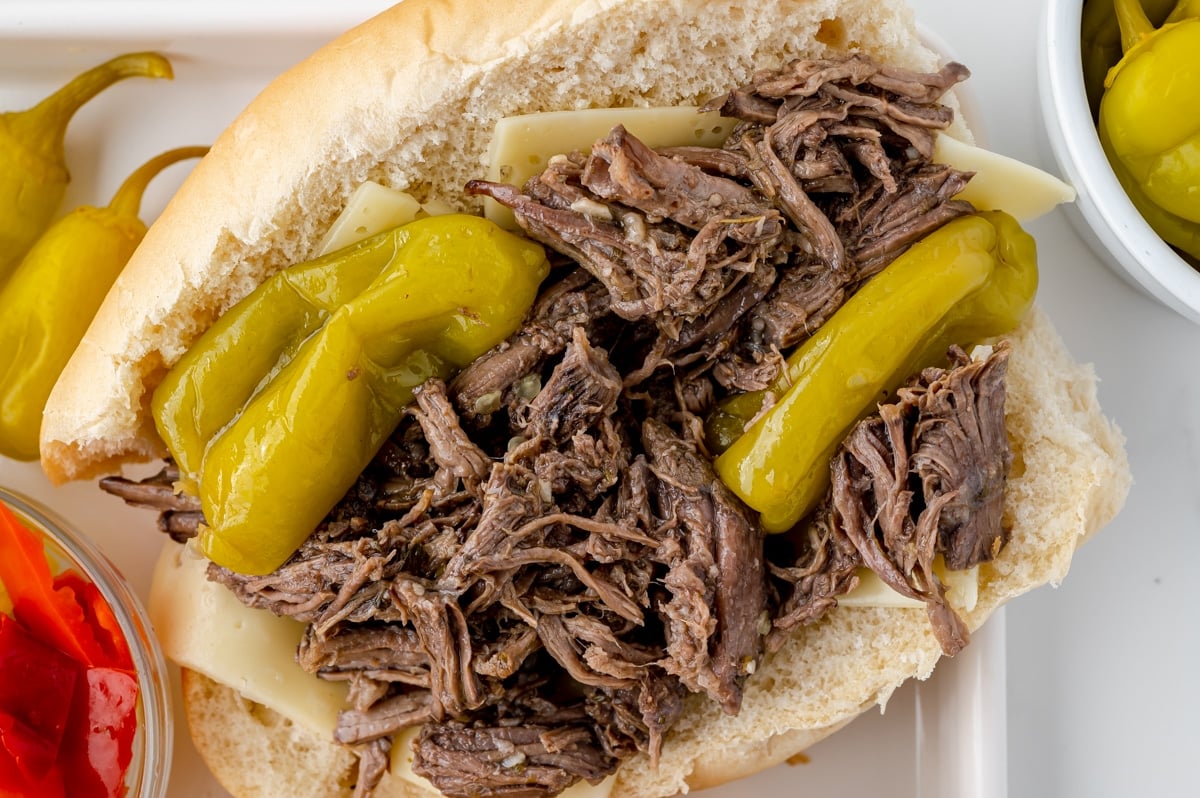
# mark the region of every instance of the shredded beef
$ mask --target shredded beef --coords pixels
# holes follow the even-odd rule
[[[199,524],[203,519],[199,498],[178,490],[177,485],[180,478],[179,470],[172,461],[156,474],[136,482],[122,477],[107,477],[100,480],[100,487],[107,492],[121,498],[132,506],[152,509],[159,512],[158,521],[159,528],[177,542],[183,543],[197,534]]]
[[[774,542],[776,547],[787,550],[771,558],[770,570],[772,575],[785,584],[790,592],[782,599],[774,613],[771,630],[766,641],[769,650],[777,650],[795,628],[815,622],[837,604],[837,597],[851,591],[858,583],[857,571],[863,560],[843,529],[832,522],[830,504],[826,500],[802,528]]]
[[[1002,343],[987,359],[973,363],[959,349],[951,350],[956,366],[949,371],[930,367],[900,393],[898,402],[881,406],[879,415],[858,423],[834,458],[832,468],[833,523],[844,530],[866,564],[897,592],[926,602],[933,629],[944,651],[951,656],[967,644],[970,633],[946,600],[945,589],[934,570],[934,557],[942,554],[949,568],[965,568],[993,558],[1006,539],[1001,517],[1004,483],[1011,460],[1004,424],[1004,383],[1009,347]]]
[[[674,527],[664,581],[672,597],[663,607],[667,655],[664,667],[695,692],[705,692],[733,715],[741,706],[741,684],[753,669],[761,649],[759,622],[765,606],[765,581],[761,530],[737,498],[717,477],[709,464],[664,424],[651,418],[642,428],[646,450],[652,453],[650,464],[659,481],[659,513]]]
[[[708,318],[734,315],[716,308],[752,274],[768,267],[776,285],[760,292],[764,302],[719,341],[706,329],[707,355],[719,361],[713,375],[726,390],[757,390],[775,380],[782,360],[774,353],[803,341],[865,281],[928,232],[972,208],[953,197],[971,175],[930,163],[935,133],[950,126],[953,112],[936,102],[943,92],[967,76],[966,68],[952,62],[937,73],[923,74],[881,66],[860,55],[838,60],[793,62],[780,69],[758,72],[752,81],[705,106],[741,120],[722,150],[687,147],[652,150],[619,126],[586,157],[577,153],[553,159],[548,169],[521,188],[473,180],[467,190],[490,196],[511,208],[527,234],[577,261],[608,289],[613,312],[625,320],[653,319],[664,342],[654,349],[649,369],[678,363],[679,341]]]
[[[966,643],[966,633],[933,570],[934,556],[959,569],[993,556],[1006,540],[999,511],[1008,459],[1003,424],[1004,347],[984,362],[927,371],[856,428],[832,462],[833,489],[818,511],[790,533],[765,538],[755,516],[714,474],[703,421],[726,395],[769,387],[779,375],[784,351],[804,341],[864,283],[921,236],[971,207],[952,198],[970,176],[930,162],[934,134],[952,120],[937,98],[967,73],[956,64],[930,75],[891,69],[853,55],[841,60],[799,61],[765,72],[709,104],[740,120],[724,148],[651,148],[618,126],[586,155],[566,153],[522,187],[473,180],[468,189],[510,206],[522,228],[562,256],[521,329],[449,381],[427,381],[388,442],[346,496],[288,562],[271,574],[248,577],[211,564],[208,573],[243,602],[308,624],[296,658],[306,670],[351,687],[334,736],[362,755],[356,794],[367,795],[383,774],[393,734],[417,725],[414,769],[449,796],[552,796],[581,779],[597,782],[638,751],[655,761],[690,692],[704,694],[733,714],[764,650],[775,650],[796,627],[817,622],[855,583],[864,564],[905,595],[922,598],[947,653]],[[105,480],[104,489],[161,512],[160,523],[182,539],[203,521],[198,501],[176,495],[171,468],[147,481]]]
[[[414,772],[430,780],[442,793],[453,798],[474,798],[481,794],[480,785],[486,785],[487,795],[531,797],[557,794],[581,779],[597,783],[614,770],[617,759],[606,751],[598,738],[598,730],[580,699],[566,704],[546,696],[546,684],[519,684],[501,695],[492,709],[470,720],[424,724],[414,743]]]

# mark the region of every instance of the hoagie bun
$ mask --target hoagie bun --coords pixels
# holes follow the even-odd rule
[[[910,10],[896,3],[852,0],[796,0],[792,2],[466,2],[408,0],[340,38],[274,82],[225,132],[157,221],[106,302],[50,399],[42,427],[42,465],[56,482],[110,473],[122,463],[164,456],[148,407],[152,387],[213,320],[277,269],[313,256],[318,240],[356,186],[368,178],[470,210],[480,207],[461,187],[484,172],[489,135],[499,117],[542,110],[701,102],[745,81],[756,68],[853,49],[906,69],[934,69],[939,58],[920,43]],[[784,760],[884,700],[907,678],[927,678],[942,653],[922,609],[838,607],[818,623],[800,630],[750,678],[737,716],[696,695],[667,738],[657,767],[642,755],[625,763],[615,776],[614,795],[663,796],[722,783]],[[979,602],[960,613],[971,630],[1009,598],[1064,577],[1077,544],[1116,515],[1130,480],[1120,433],[1099,411],[1091,371],[1073,362],[1047,320],[1036,308],[1011,337],[1006,422],[1014,458],[1003,511],[1012,538],[996,560],[981,566]],[[196,743],[221,782],[235,795],[350,795],[354,777],[354,756],[189,669],[184,678],[186,709]],[[376,795],[421,794],[418,786],[386,776]],[[969,131],[957,122],[953,134],[969,140]]]

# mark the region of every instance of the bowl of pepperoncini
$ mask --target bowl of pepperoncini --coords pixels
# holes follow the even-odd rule
[[[1079,191],[1078,200],[1068,212],[1076,226],[1101,257],[1131,284],[1193,322],[1200,323],[1200,109],[1200,0],[1051,0],[1047,7],[1039,50],[1039,80],[1043,115],[1050,147],[1066,179]]]
[[[166,795],[173,743],[167,668],[142,605],[117,571],[89,541],[49,511],[24,496],[0,487],[0,795],[36,798],[162,798]]]

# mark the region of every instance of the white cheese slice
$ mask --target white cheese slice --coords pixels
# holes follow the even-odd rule
[[[440,215],[454,212],[453,208],[443,201],[437,200],[421,203],[409,193],[384,186],[371,180],[358,186],[349,199],[346,206],[332,224],[318,246],[317,255],[323,255],[348,246],[376,234],[425,216]]]
[[[960,170],[976,172],[965,188],[957,197],[971,202],[978,210],[1003,210],[1021,222],[1030,221],[1052,210],[1057,205],[1074,201],[1076,193],[1071,186],[1054,176],[1024,162],[964,143],[944,134],[939,134],[935,142],[934,161],[948,164]]]
[[[615,781],[615,776],[611,776],[595,785],[581,781],[559,794],[564,798],[610,798]]]
[[[640,108],[609,108],[546,112],[503,118],[497,123],[489,150],[489,180],[521,186],[531,177],[545,169],[551,157],[575,151],[588,152],[595,141],[604,137],[619,123],[650,147],[681,146],[690,145],[716,147],[724,142],[736,122],[715,112],[698,113],[695,105]],[[485,203],[485,216],[512,230],[516,226],[510,211],[490,199]]]
[[[924,608],[924,602],[909,598],[898,593],[881,580],[875,573],[866,568],[860,568],[858,572],[859,584],[850,593],[837,598],[838,606],[906,608]],[[939,556],[934,566],[934,571],[946,587],[948,603],[956,609],[969,612],[975,608],[978,598],[978,566],[958,571],[946,570]]]
[[[488,179],[521,186],[532,176],[545,169],[552,156],[577,150],[584,152],[619,123],[651,147],[692,145],[721,146],[736,121],[712,112],[698,115],[694,106],[592,109],[527,114],[499,120],[490,146]],[[1076,197],[1073,187],[1032,165],[939,134],[936,138],[934,160],[976,173],[959,197],[969,201],[981,210],[1003,210],[1025,223]],[[513,217],[507,209],[490,199],[485,202],[485,215],[505,227],[515,228]]]
[[[413,771],[414,753],[412,749],[412,744],[420,729],[415,727],[404,731],[394,737],[390,754],[389,771],[392,777],[401,779],[422,789],[437,793],[437,789],[426,779]]]
[[[327,739],[335,728],[338,711],[346,707],[346,684],[324,681],[303,670],[295,661],[295,654],[304,630],[304,624],[242,605],[227,588],[206,578],[207,560],[191,547],[168,542],[155,566],[149,600],[149,614],[165,655],[175,663],[208,676]]]
[[[317,254],[322,255],[345,247],[390,228],[413,221],[421,209],[420,203],[408,193],[388,188],[370,180],[360,185],[351,196],[347,204],[326,233],[318,247]]]

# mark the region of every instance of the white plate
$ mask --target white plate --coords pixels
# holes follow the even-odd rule
[[[132,79],[111,88],[82,109],[69,130],[66,153],[74,177],[64,207],[106,203],[125,175],[154,154],[177,146],[209,143],[268,80],[342,29],[370,16],[386,3],[289,3],[285,18],[277,4],[238,2],[8,2],[0,5],[0,109],[28,107],[77,72],[124,51],[154,49],[170,56],[177,74],[173,82]],[[1002,615],[980,632],[965,653],[943,665],[927,684],[905,686],[892,697],[885,715],[873,710],[834,737],[810,749],[807,765],[782,765],[753,778],[707,793],[715,798],[745,795],[789,796],[801,791],[814,795],[845,796],[885,793],[894,797],[1002,798],[1006,794],[1005,745],[1005,653]],[[88,483],[53,489],[36,466],[0,459],[0,482],[47,503],[97,540],[143,597],[147,594],[152,566],[161,542],[151,513],[129,509]],[[198,759],[180,719],[169,795],[176,798],[225,795]],[[188,169],[180,164],[152,183],[142,218],[151,221]]]

